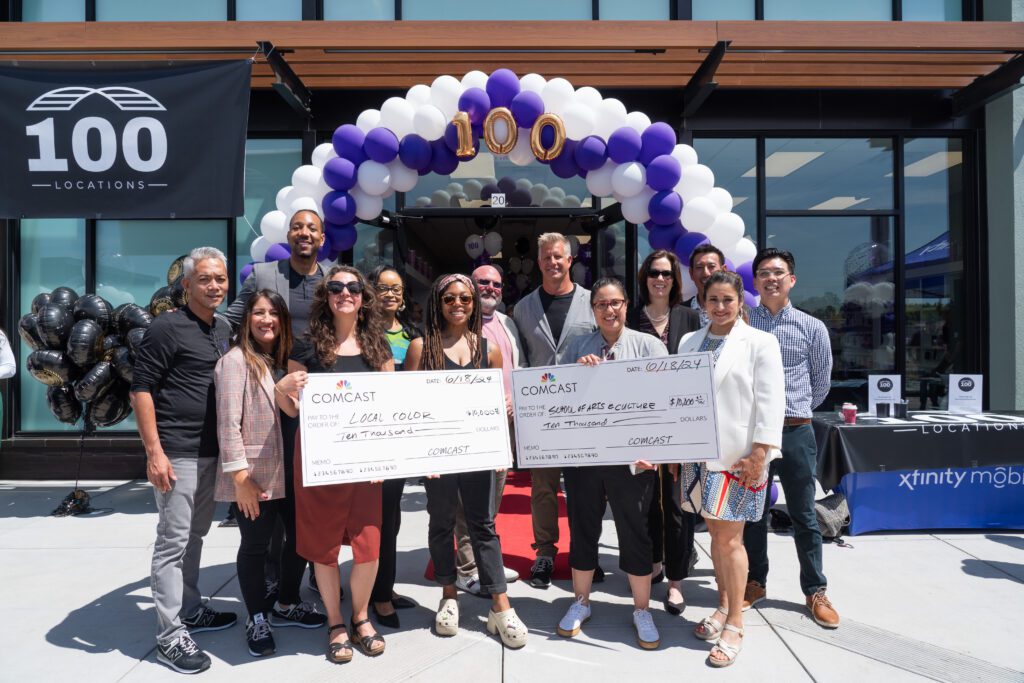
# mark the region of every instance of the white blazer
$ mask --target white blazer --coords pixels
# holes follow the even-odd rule
[[[731,470],[738,460],[750,453],[753,443],[762,443],[770,446],[768,461],[781,457],[782,432],[785,415],[785,381],[780,348],[774,335],[753,328],[738,319],[726,340],[714,369],[715,391],[721,459],[707,463],[709,470]],[[699,349],[711,326],[707,326],[700,330],[687,334],[680,341],[677,353],[695,352]]]

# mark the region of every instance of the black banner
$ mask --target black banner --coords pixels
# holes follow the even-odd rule
[[[160,63],[91,63],[67,62],[25,66],[0,65],[0,213],[5,218],[63,217],[94,218],[215,218],[243,214],[244,156],[247,127],[251,69],[249,61],[240,61]]]
[[[858,416],[856,425],[846,425],[833,413],[816,414],[813,422],[818,449],[818,478],[823,489],[828,490],[836,487],[844,475],[855,472],[876,472],[919,469],[966,468],[1024,464],[1024,412],[961,414],[928,411],[910,413],[907,418],[879,418]]]

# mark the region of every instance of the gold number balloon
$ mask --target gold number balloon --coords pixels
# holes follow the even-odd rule
[[[497,154],[508,154],[516,145],[518,138],[518,129],[510,110],[505,107],[499,107],[490,111],[484,121],[483,125],[485,142],[492,151]],[[499,143],[496,138],[495,124],[499,121],[504,121],[507,127],[506,141]]]
[[[536,119],[531,131],[531,148],[536,158],[542,161],[551,161],[561,153],[566,139],[566,134],[564,124],[561,118],[553,113],[544,113]],[[541,134],[545,126],[550,126],[554,131],[554,140],[550,148],[545,149],[541,141]]]
[[[468,112],[459,111],[452,120],[452,123],[456,128],[458,136],[458,148],[456,151],[456,156],[461,159],[467,159],[471,158],[475,155],[476,151],[473,145],[471,124]]]

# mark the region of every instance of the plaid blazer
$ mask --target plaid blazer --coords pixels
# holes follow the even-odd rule
[[[274,381],[270,375],[258,379],[249,372],[240,347],[234,347],[218,361],[215,371],[218,440],[220,451],[215,494],[217,501],[235,502],[235,492],[232,472],[248,467],[251,479],[273,499],[285,497],[283,458],[283,442],[279,413],[274,394]]]

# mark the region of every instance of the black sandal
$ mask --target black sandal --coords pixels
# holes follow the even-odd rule
[[[358,627],[365,624],[371,623],[369,619],[365,619],[357,622],[353,621],[351,625],[352,629],[352,636],[362,652],[367,656],[372,657],[378,656],[384,652],[385,647],[375,650],[371,647],[377,642],[381,642],[382,646],[385,645],[385,640],[380,634],[375,632],[372,636],[359,636]]]
[[[345,624],[337,624],[329,627],[328,632],[329,643],[326,658],[333,663],[346,663],[351,661],[354,653],[351,640],[347,642],[341,643],[330,642],[333,632],[339,629],[348,633]]]

